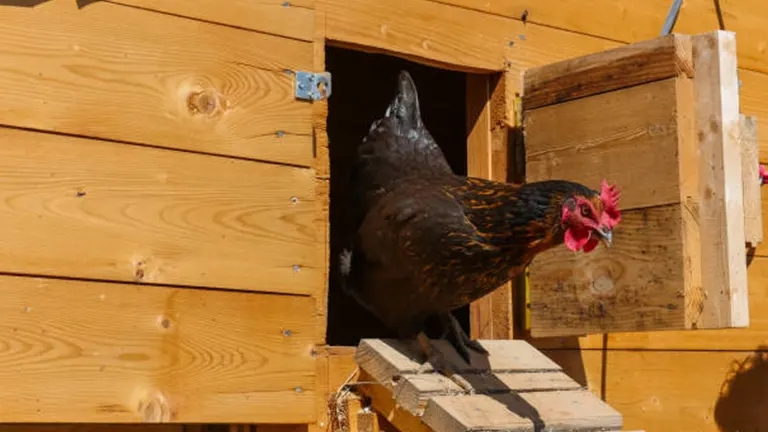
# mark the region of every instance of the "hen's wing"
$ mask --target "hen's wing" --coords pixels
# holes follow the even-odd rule
[[[434,302],[439,295],[440,281],[433,280],[433,274],[441,279],[452,278],[445,270],[450,268],[450,262],[460,256],[464,259],[472,259],[472,254],[481,253],[485,246],[475,241],[476,231],[465,215],[462,207],[446,189],[445,183],[460,182],[458,178],[452,176],[444,179],[441,185],[427,179],[407,178],[393,185],[393,189],[375,203],[365,217],[359,228],[353,249],[348,253],[345,270],[347,276],[345,290],[393,329],[404,329],[403,337],[427,315],[434,313],[440,302]]]

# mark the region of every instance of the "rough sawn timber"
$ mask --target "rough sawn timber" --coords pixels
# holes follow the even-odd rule
[[[310,423],[315,419],[315,359],[312,354],[314,304],[310,297],[177,288],[10,276],[1,276],[0,281],[0,340],[0,381],[4,383],[0,391],[0,422],[90,422],[113,423],[141,422],[216,423]]]
[[[763,240],[763,224],[761,198],[761,185],[759,180],[759,150],[757,138],[758,134],[757,127],[757,120],[755,116],[747,116],[742,114],[739,121],[742,171],[744,202],[744,230],[745,240],[749,247],[756,248]]]
[[[749,325],[749,312],[746,269],[742,164],[742,152],[740,139],[740,119],[736,49],[736,36],[733,32],[716,31],[692,36],[695,68],[695,111],[699,158],[699,208],[698,227],[701,238],[701,280],[705,295],[701,320],[695,324],[700,328],[745,327]]]
[[[698,261],[684,258],[699,248],[694,230],[686,230],[687,225],[695,226],[689,204],[681,203],[685,166],[698,162],[687,155],[693,150],[692,108],[679,105],[692,103],[691,79],[681,76],[543,107],[525,112],[526,130],[527,182],[557,177],[581,182],[598,189],[602,177],[622,188],[622,223],[614,232],[614,247],[600,247],[588,254],[575,254],[563,246],[540,254],[531,264],[531,334],[535,337],[576,335],[595,332],[663,329],[684,327],[688,309],[698,311],[696,304],[687,304],[688,299],[701,302],[695,270]],[[606,106],[613,116],[604,118]],[[648,177],[647,172],[659,172],[656,176]],[[596,178],[595,171],[605,174]]]
[[[684,36],[672,34],[666,36],[619,47],[585,56],[570,59],[525,70],[522,109],[527,110],[591,95],[673,77],[683,73],[689,77],[693,77],[693,62],[690,42]]]
[[[451,378],[433,372],[429,364],[424,373],[418,373],[420,353],[415,344],[396,340],[363,339],[359,345],[355,358],[366,379],[377,383],[362,385],[362,391],[372,399],[375,408],[378,399],[387,399],[399,408],[398,417],[405,417],[413,425],[423,423],[432,430],[449,432],[486,431],[532,431],[541,427],[554,431],[567,431],[583,429],[620,430],[622,423],[621,415],[563,373],[561,368],[526,342],[519,340],[482,340],[482,344],[490,353],[489,357],[474,355],[469,365],[444,341],[436,341],[435,345],[455,372]]]

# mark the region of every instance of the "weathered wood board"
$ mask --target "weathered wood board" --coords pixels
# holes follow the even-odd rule
[[[760,177],[759,168],[759,156],[757,121],[756,116],[748,116],[741,114],[739,122],[739,140],[741,148],[742,173],[743,183],[744,229],[745,241],[749,247],[755,248],[763,242],[763,224],[761,196],[762,184],[758,181]]]
[[[693,36],[693,43],[696,74],[695,78],[696,98],[695,110],[699,157],[699,227],[701,239],[701,279],[705,295],[702,320],[696,325],[701,328],[746,327],[749,323],[749,312],[746,269],[742,164],[742,148],[740,140],[740,120],[736,50],[736,37],[734,33],[721,31]]]
[[[314,177],[311,170],[263,163],[5,128],[0,130],[0,272],[79,278],[304,294],[313,294],[321,288],[323,276],[314,225],[315,210]]]
[[[582,429],[619,430],[622,425],[621,415],[565,374],[558,365],[523,340],[482,340],[482,344],[491,354],[486,358],[476,354],[468,365],[445,341],[438,341],[434,344],[455,373],[450,377],[432,372],[431,365],[427,364],[427,369],[419,374],[420,354],[414,343],[394,340],[362,340],[354,358],[364,374],[365,383],[372,380],[378,384],[365,384],[362,391],[372,399],[374,407],[388,415],[415,430],[430,430],[451,432],[480,431],[531,431],[543,427],[553,431]],[[395,409],[390,405],[394,401]]]
[[[4,36],[0,42],[0,62],[9,66],[0,70],[0,87],[4,100],[0,115],[0,124],[156,146],[309,166],[313,163],[312,132],[312,104],[294,98],[293,77],[284,70],[311,70],[313,63],[313,43],[192,20],[108,2],[93,2],[81,10],[75,1],[53,0],[32,8],[0,6],[0,22],[5,23]],[[230,6],[219,7],[223,12]]]
[[[0,346],[0,422],[156,422],[309,423],[315,418],[315,360],[311,353],[314,323],[312,298],[306,297],[172,288],[23,277],[1,276],[0,281],[0,340],[4,341]]]
[[[742,162],[738,130],[739,114],[735,55],[729,47],[735,43],[733,33],[715,32],[696,36],[673,35],[643,42],[637,50],[627,47],[534,69],[525,75],[531,105],[549,104],[525,111],[527,181],[561,178],[582,182],[597,189],[603,177],[622,188],[622,221],[615,231],[614,248],[600,248],[588,254],[576,254],[562,247],[543,253],[531,264],[531,333],[534,337],[578,335],[588,333],[748,326],[747,284],[744,250],[744,224]],[[668,69],[659,66],[647,74],[622,75],[620,70],[652,58],[670,63]],[[601,86],[597,77],[621,76]],[[561,83],[550,78],[564,72],[568,78]]]
[[[676,77],[682,73],[689,77],[694,76],[691,44],[685,39],[674,33],[660,38],[648,40],[585,56],[574,58],[525,71],[523,109],[527,110],[601,93],[668,78]]]

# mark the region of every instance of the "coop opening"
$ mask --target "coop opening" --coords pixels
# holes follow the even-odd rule
[[[349,211],[350,187],[348,179],[356,147],[368,133],[370,125],[383,115],[396,92],[398,75],[401,70],[408,70],[418,89],[422,120],[443,151],[451,168],[457,175],[467,175],[467,139],[469,127],[474,121],[468,113],[466,86],[468,74],[429,66],[396,57],[335,47],[326,47],[326,70],[332,74],[333,93],[328,102],[327,126],[331,169],[330,196],[330,263],[328,305],[327,343],[331,345],[356,346],[362,338],[397,337],[394,333],[385,328],[382,323],[343,291],[340,285],[339,265],[341,252],[354,234]],[[469,332],[469,306],[453,311],[465,331]],[[428,328],[428,335],[436,338],[436,328]]]

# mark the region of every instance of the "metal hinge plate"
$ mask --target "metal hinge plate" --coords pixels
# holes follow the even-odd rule
[[[331,94],[331,75],[329,72],[315,73],[301,71],[297,71],[295,77],[295,97],[298,99],[316,101],[314,100],[328,99]]]

